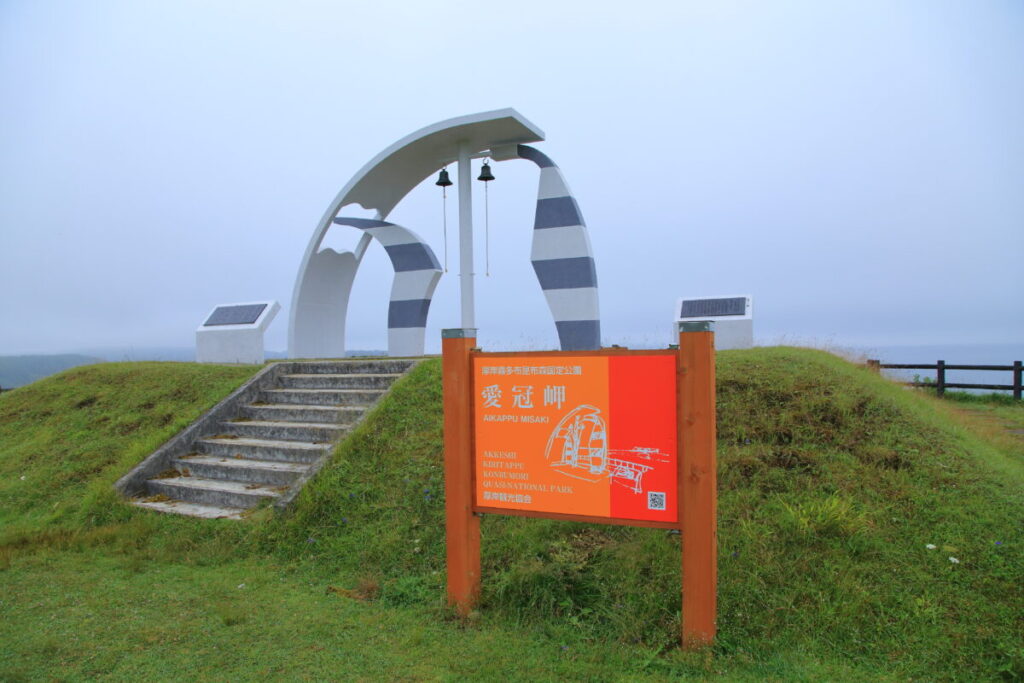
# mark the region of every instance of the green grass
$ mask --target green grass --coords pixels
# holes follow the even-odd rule
[[[1014,399],[1011,393],[1007,392],[1000,393],[996,392],[972,393],[973,392],[947,390],[944,394],[944,399],[962,403],[994,406],[1019,407],[1021,403],[1020,399]]]
[[[110,483],[174,431],[223,395],[246,375],[212,377],[221,369],[124,364],[137,373],[104,398],[106,424],[140,423],[126,436],[111,429],[69,428],[77,404],[112,383],[89,367],[0,396],[0,638],[0,679],[109,677],[218,680],[361,678],[377,679],[588,680],[722,677],[732,680],[1010,679],[1024,677],[1024,452],[992,434],[983,418],[907,389],[820,351],[774,348],[719,353],[719,635],[712,654],[679,653],[679,541],[663,531],[491,516],[483,518],[483,591],[481,609],[466,623],[453,618],[444,606],[443,499],[439,362],[422,363],[342,446],[285,518],[264,510],[245,523],[175,518],[134,510],[109,494]],[[67,485],[27,489],[9,479],[17,471],[39,483],[58,473]],[[161,424],[156,406],[178,401],[174,423]],[[68,447],[71,432],[77,441],[107,443],[103,459],[89,446]],[[209,391],[178,395],[202,379]],[[36,417],[12,422],[31,407]]]
[[[977,414],[993,418],[1001,426],[1008,429],[1024,429],[1024,402],[1014,398],[1008,393],[999,394],[995,393],[975,394],[964,392],[946,392],[945,400],[954,402],[960,408],[971,411]]]
[[[105,363],[69,370],[52,377],[0,395],[0,541],[22,531],[64,529],[78,530],[124,514],[111,487],[114,481],[252,375],[256,366],[206,366],[178,363]]]

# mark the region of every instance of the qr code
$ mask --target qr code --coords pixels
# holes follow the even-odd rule
[[[648,510],[666,510],[666,497],[664,492],[648,492]]]

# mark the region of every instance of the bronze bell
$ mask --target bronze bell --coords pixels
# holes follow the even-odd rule
[[[495,179],[494,175],[491,173],[491,169],[489,164],[485,162],[482,166],[480,175],[477,179],[480,181],[488,182]]]
[[[447,187],[453,185],[453,182],[450,180],[449,175],[446,169],[442,169],[439,174],[438,180],[436,181],[435,185],[443,187]]]

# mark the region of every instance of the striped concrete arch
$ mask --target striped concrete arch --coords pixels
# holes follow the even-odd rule
[[[379,241],[387,253],[395,272],[390,297],[388,313],[388,348],[390,356],[415,356],[424,354],[425,328],[432,297],[442,273],[440,263],[431,249],[416,233],[400,225],[380,220],[343,217],[335,217],[333,223],[357,228]]]
[[[550,158],[535,148],[525,145],[516,145],[517,157],[534,162],[541,169],[531,252],[531,262],[554,319],[562,350],[595,350],[601,347],[601,335],[597,280],[594,259],[586,227],[576,201],[569,190],[561,171]]]
[[[388,313],[388,351],[390,356],[417,356],[423,354],[426,321],[432,296],[441,275],[440,264],[429,246],[414,232],[402,226],[380,220],[343,217],[334,217],[330,224],[354,227],[362,231],[363,235],[354,251],[337,252],[332,249],[314,251],[302,271],[296,290],[292,328],[294,336],[290,349],[291,357],[321,358],[344,356],[347,310],[355,276],[366,250],[374,239],[380,242],[389,256],[395,273],[392,285]],[[324,231],[317,243],[323,240]]]

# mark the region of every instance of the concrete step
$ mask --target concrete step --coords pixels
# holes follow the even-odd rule
[[[299,362],[294,364],[294,371],[301,374],[325,373],[330,374],[349,374],[372,373],[402,374],[416,362],[408,360],[375,359],[373,360],[359,360],[320,362]]]
[[[144,493],[131,501],[134,505],[160,512],[208,518],[240,519],[253,507],[270,500],[283,507],[291,500],[299,481],[321,465],[338,441],[364,416],[370,404],[378,400],[396,380],[417,363],[411,359],[375,359],[369,360],[313,361],[290,363],[275,368],[259,381],[259,392],[246,384],[243,392],[188,429],[188,439],[174,438],[126,477],[125,491],[133,494],[142,489]],[[153,477],[169,461],[173,470],[141,482],[142,476]],[[253,403],[241,405],[241,395]],[[215,434],[197,439],[196,434]]]
[[[291,404],[274,404],[264,402],[241,407],[239,417],[260,421],[269,421],[319,423],[335,423],[343,426],[352,424],[364,414],[365,408],[361,406],[334,406]]]
[[[280,379],[281,388],[289,389],[374,389],[385,390],[402,374],[398,373],[359,373],[339,374],[312,373],[308,374],[295,374],[283,375]]]
[[[171,500],[155,502],[148,502],[144,499],[131,500],[132,505],[164,513],[174,514],[211,519],[231,519],[236,520],[241,519],[245,510],[242,508],[207,505],[186,502],[178,500]]]
[[[253,507],[262,501],[279,497],[282,491],[277,487],[264,484],[208,479],[193,477],[176,477],[178,478],[151,479],[146,482],[148,495],[162,495],[168,498],[185,502],[223,507],[246,508]]]
[[[373,402],[383,394],[384,390],[344,389],[270,389],[259,392],[263,403],[285,403],[307,405],[329,405],[338,406],[367,405]]]
[[[228,458],[246,458],[256,460],[268,460],[289,462],[312,463],[332,448],[331,444],[239,438],[235,439],[214,439],[208,438],[196,440],[195,447],[200,454]]]
[[[317,442],[332,443],[348,430],[345,426],[336,424],[305,422],[248,420],[222,422],[221,427],[224,434],[232,435],[237,437],[267,440]]]
[[[203,455],[192,455],[172,460],[172,467],[180,472],[187,473],[192,477],[207,479],[267,484],[273,486],[290,486],[298,477],[309,469],[309,464],[303,463],[256,460],[252,459]]]

